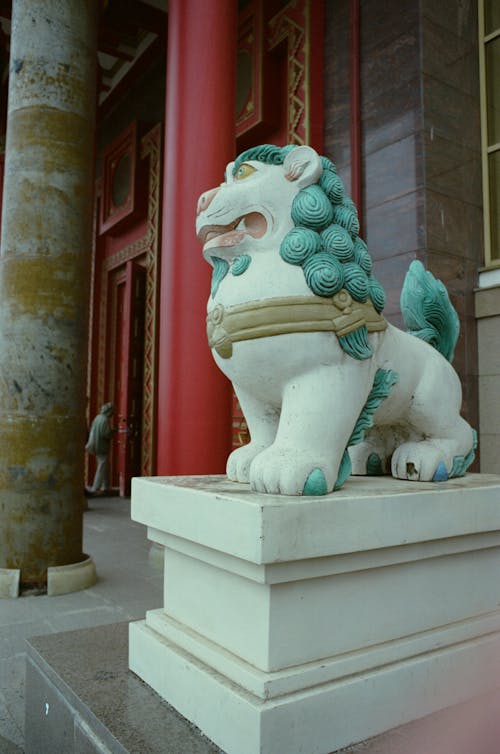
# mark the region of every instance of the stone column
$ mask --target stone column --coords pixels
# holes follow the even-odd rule
[[[234,158],[237,15],[237,0],[171,0],[169,4],[162,253],[161,262],[161,289],[158,385],[158,430],[157,473],[161,475],[194,474],[210,474],[224,471],[231,441],[231,395],[229,383],[214,364],[206,339],[206,302],[209,296],[211,269],[202,258],[202,250],[195,233],[196,206],[199,195],[206,190],[221,183],[227,162]]]
[[[84,479],[86,340],[91,238],[91,219],[94,154],[96,56],[99,0],[13,0],[5,176],[0,264],[0,573],[19,571],[21,588],[48,588],[49,593],[84,587],[95,577],[93,563],[82,554],[82,522]],[[51,581],[69,565],[69,584],[54,587]]]

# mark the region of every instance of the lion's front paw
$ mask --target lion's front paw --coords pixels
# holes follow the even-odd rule
[[[249,478],[250,466],[257,455],[265,449],[265,446],[252,442],[251,442],[234,450],[228,458],[226,468],[227,477],[232,481],[243,483],[249,483]]]
[[[250,485],[256,491],[270,494],[293,495],[309,494],[322,495],[332,491],[336,477],[335,470],[325,457],[315,456],[299,449],[278,447],[272,446],[258,455],[253,462],[250,468]]]

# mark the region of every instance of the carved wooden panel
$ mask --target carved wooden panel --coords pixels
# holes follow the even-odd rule
[[[321,108],[322,104],[322,4],[321,0],[291,0],[268,21],[266,29],[267,33],[266,41],[269,52],[285,44],[287,61],[286,86],[287,110],[286,114],[288,143],[309,144],[319,149],[321,145],[313,142],[312,131],[313,112],[316,119],[322,120]]]
[[[237,62],[236,126],[236,132],[239,137],[264,120],[262,93],[263,86],[262,77],[262,58],[263,16],[262,3],[258,0],[253,0],[240,15],[238,33]]]
[[[290,0],[286,2],[253,0],[245,6],[239,17],[238,46],[236,131],[238,151],[263,142],[310,144],[319,150],[322,146],[323,0]]]
[[[134,121],[116,140],[103,150],[102,183],[102,194],[100,208],[99,234],[103,234],[124,221],[133,217],[137,207],[137,194],[136,190],[137,182],[137,148],[138,142],[137,125]]]

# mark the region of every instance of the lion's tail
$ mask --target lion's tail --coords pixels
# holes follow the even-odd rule
[[[438,350],[448,361],[452,361],[455,348],[458,339],[460,326],[457,313],[450,301],[447,291],[442,282],[434,277],[431,272],[427,271],[419,261],[415,260],[411,264],[405,279],[401,295],[401,308],[404,322],[409,333],[426,341]]]

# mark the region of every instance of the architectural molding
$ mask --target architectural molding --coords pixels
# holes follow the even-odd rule
[[[100,278],[100,299],[97,374],[97,401],[100,406],[105,401],[106,379],[106,357],[108,352],[109,314],[109,295],[111,279],[126,262],[144,256],[145,266],[147,271],[146,286],[143,396],[141,474],[148,475],[154,474],[156,418],[155,391],[157,360],[157,331],[158,281],[158,263],[160,228],[161,166],[162,132],[161,124],[158,124],[142,138],[140,143],[142,159],[149,159],[147,232],[140,238],[103,260]]]

